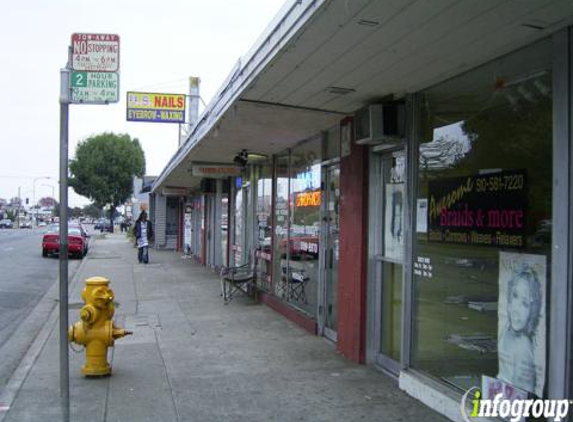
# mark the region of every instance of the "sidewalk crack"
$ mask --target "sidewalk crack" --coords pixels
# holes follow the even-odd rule
[[[139,306],[140,302],[138,293],[136,280],[135,277],[135,268],[133,265],[131,274],[135,300],[135,314],[137,315],[139,312]]]
[[[109,402],[111,386],[111,377],[108,377],[106,381],[106,393],[104,405],[103,418],[103,422],[107,421],[108,412],[109,408]],[[111,348],[110,359],[110,363],[113,368],[113,363],[115,351],[114,347]]]
[[[165,373],[166,378],[169,386],[171,399],[177,422],[181,421],[179,411],[177,407],[176,402],[174,397],[172,381],[171,380],[168,372],[167,367],[161,348],[159,344],[159,339],[157,335],[157,331],[153,330],[155,337],[156,341],[156,345]]]

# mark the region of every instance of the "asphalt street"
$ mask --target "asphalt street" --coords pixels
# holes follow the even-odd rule
[[[0,229],[0,390],[4,387],[16,367],[39,331],[52,307],[58,303],[54,300],[49,301],[49,306],[36,312],[32,318],[33,311],[50,288],[57,282],[59,275],[59,261],[57,257],[43,258],[41,254],[41,241],[44,230],[40,229]],[[70,280],[77,269],[81,260],[70,259],[69,264],[69,274]]]

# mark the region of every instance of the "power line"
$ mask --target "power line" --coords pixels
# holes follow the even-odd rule
[[[41,177],[43,176],[24,176],[6,175],[0,175],[0,178],[5,178],[22,179],[32,179],[36,178]]]

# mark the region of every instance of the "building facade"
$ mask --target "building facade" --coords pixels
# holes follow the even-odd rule
[[[256,262],[256,297],[315,334],[328,337],[343,355],[356,362],[375,366],[394,376],[401,388],[452,419],[459,420],[461,395],[473,386],[502,385],[519,394],[548,398],[571,398],[572,223],[571,219],[572,97],[571,81],[572,13],[566,2],[552,1],[515,3],[387,2],[298,1],[287,4],[246,57],[236,66],[187,139],[152,187],[155,193],[170,187],[188,191],[177,199],[180,247],[211,268]],[[205,174],[188,171],[199,163],[218,169]]]

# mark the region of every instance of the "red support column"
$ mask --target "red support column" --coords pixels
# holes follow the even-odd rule
[[[368,163],[367,148],[355,144],[352,139],[351,151],[350,155],[341,159],[340,187],[341,191],[340,208],[340,251],[338,297],[339,302],[337,345],[338,350],[346,357],[358,363],[363,363],[365,359],[366,341],[366,301],[367,279],[367,225],[368,195]],[[346,124],[350,121],[346,119],[341,124]]]

